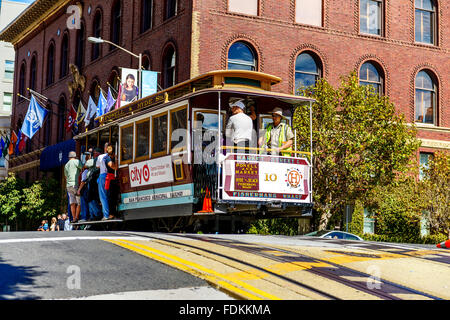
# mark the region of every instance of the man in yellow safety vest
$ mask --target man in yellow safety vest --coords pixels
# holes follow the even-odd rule
[[[260,147],[266,149],[271,149],[270,154],[278,155],[281,151],[281,155],[286,156],[291,156],[292,147],[294,136],[291,128],[288,124],[281,121],[284,117],[281,108],[276,108],[271,112],[272,116],[273,122],[267,126],[265,130],[265,134],[260,138],[258,142]]]

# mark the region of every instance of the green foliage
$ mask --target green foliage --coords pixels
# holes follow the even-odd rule
[[[429,163],[429,167],[424,170],[424,178],[420,186],[420,192],[422,197],[423,209],[429,213],[429,222],[433,231],[446,234],[450,240],[450,152],[437,152]]]
[[[251,223],[250,227],[247,233],[251,234],[274,235],[272,234],[281,235],[285,235],[292,236],[298,234],[298,218],[274,218],[272,219],[260,219],[255,221]]]
[[[357,235],[362,236],[363,235],[364,225],[364,207],[360,201],[356,201],[354,208],[354,210],[352,216],[352,220],[349,225],[349,232]]]
[[[0,183],[0,216],[1,222],[10,222],[14,220],[18,216],[22,202],[23,198],[23,193],[21,192],[25,185],[24,181],[16,177],[13,173],[9,173],[8,177]]]
[[[37,181],[30,186],[26,186],[23,180],[10,173],[8,177],[0,183],[0,222],[9,222],[14,221],[18,222],[27,229],[33,228],[37,221],[44,219],[49,219],[59,213],[61,206],[62,192],[57,181],[53,179],[44,179],[41,181]]]
[[[362,199],[370,191],[378,186],[388,184],[394,180],[397,172],[404,171],[410,159],[421,143],[415,138],[416,130],[414,126],[409,127],[402,115],[396,114],[395,107],[387,97],[381,96],[366,86],[359,86],[359,81],[355,73],[351,75],[342,81],[341,87],[335,89],[324,79],[317,81],[315,87],[302,90],[300,94],[317,99],[313,106],[313,176],[315,209],[320,215],[319,229],[325,229],[333,215],[340,213],[345,204],[353,203],[358,199]],[[309,146],[309,106],[297,107],[294,117],[293,126],[297,131],[297,142],[299,146]],[[307,147],[303,151],[309,151]]]
[[[28,219],[39,220],[45,217],[48,219],[59,213],[61,205],[61,190],[57,181],[50,179],[46,180],[37,181],[27,188],[23,188],[23,195],[24,201],[20,211],[22,215],[26,215]]]
[[[407,237],[401,236],[389,235],[367,234],[362,234],[362,238],[367,241],[389,242],[402,243],[427,244],[437,244],[442,242],[446,240],[447,238],[445,234],[429,235],[424,237],[416,236]]]

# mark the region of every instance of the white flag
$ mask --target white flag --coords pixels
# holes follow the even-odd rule
[[[90,121],[95,115],[97,111],[97,107],[93,100],[91,96],[89,96],[89,98],[87,110],[85,116],[84,122],[86,127],[89,125]]]

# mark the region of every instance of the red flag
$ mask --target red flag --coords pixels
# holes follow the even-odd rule
[[[28,138],[24,133],[23,135],[22,133],[21,138],[18,145],[18,149],[20,153],[22,152],[25,147],[26,143],[26,141]]]
[[[116,109],[120,108],[121,104],[121,98],[122,90],[122,86],[123,85],[119,84],[118,93],[115,106],[114,110],[115,109]]]
[[[69,112],[68,112],[65,124],[66,132],[70,132],[70,131],[72,127],[76,121],[77,117],[77,114],[72,104],[70,108],[69,107]]]
[[[17,137],[17,136],[14,130],[13,130],[11,134],[11,138],[10,141],[8,154],[11,155],[14,153],[14,147],[16,143],[18,138]]]

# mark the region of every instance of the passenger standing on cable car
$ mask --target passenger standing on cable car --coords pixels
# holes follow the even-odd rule
[[[114,219],[114,215],[110,215],[110,192],[109,187],[111,179],[114,177],[114,171],[118,169],[118,165],[116,161],[113,148],[109,143],[105,143],[104,151],[105,153],[99,156],[97,160],[96,165],[100,170],[100,175],[98,179],[98,187],[100,199],[102,205],[102,209],[103,215],[102,221]]]
[[[239,100],[229,104],[233,115],[229,119],[226,128],[226,136],[230,138],[233,143],[234,147],[245,147],[246,149],[235,148],[232,152],[243,153],[249,153],[250,142],[251,142],[253,130],[253,121],[248,115],[244,113],[245,106],[242,100]]]
[[[281,122],[284,117],[281,108],[275,108],[272,112],[272,118],[273,122],[268,125],[265,130],[264,136],[260,137],[258,143],[260,147],[269,149],[273,150],[269,154],[279,155],[280,151],[282,156],[291,156],[292,147],[294,135],[290,126],[287,123]]]

